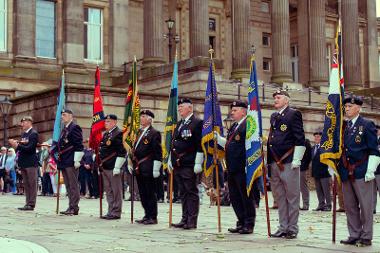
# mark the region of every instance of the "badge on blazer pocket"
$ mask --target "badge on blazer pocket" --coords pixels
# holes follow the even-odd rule
[[[109,146],[111,145],[111,140],[109,138],[106,142],[106,145]]]
[[[360,142],[361,144],[361,136],[359,135],[358,134],[355,138],[355,142],[359,144]]]
[[[145,138],[143,141],[143,142],[146,146],[149,142],[148,139]]]
[[[283,131],[283,132],[287,130],[287,125],[283,124],[280,126],[280,130]]]
[[[241,139],[240,135],[238,133],[235,137],[235,140],[238,141]]]

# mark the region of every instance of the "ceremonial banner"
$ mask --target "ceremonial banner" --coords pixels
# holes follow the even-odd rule
[[[217,131],[223,137],[223,130],[221,114],[220,107],[217,95],[217,90],[214,73],[214,64],[212,58],[210,62],[208,81],[207,84],[205,100],[204,111],[204,118],[202,130],[202,138],[201,143],[205,158],[203,166],[206,178],[210,175],[214,168],[213,158],[214,150],[214,136],[213,131]],[[218,145],[218,159],[224,158],[224,152],[222,147]],[[218,168],[222,168],[219,163]]]
[[[172,139],[175,127],[176,127],[177,121],[178,86],[178,67],[177,58],[176,56],[174,63],[173,74],[171,84],[171,88],[170,92],[168,108],[167,112],[166,123],[164,131],[163,156],[163,168],[166,169],[168,161],[169,153],[171,149]]]
[[[57,108],[55,117],[53,133],[52,144],[50,151],[54,158],[56,162],[58,158],[57,148],[57,144],[59,140],[61,132],[61,118],[62,110],[64,109],[65,105],[65,86],[64,69],[62,72],[60,88],[60,91],[57,103]]]
[[[99,67],[97,67],[95,73],[95,86],[94,90],[93,109],[93,117],[90,135],[89,140],[89,146],[94,150],[95,154],[97,154],[101,140],[102,140],[102,131],[104,131],[105,127],[105,118],[104,114],[101,94],[100,89],[100,74]]]
[[[124,119],[123,128],[123,144],[128,153],[131,154],[131,151],[140,127],[140,102],[138,93],[137,80],[137,62],[135,57],[133,62],[132,69],[130,84],[129,84],[127,97],[126,100]]]
[[[245,142],[246,150],[246,180],[247,192],[249,196],[253,183],[258,177],[262,175],[263,160],[262,151],[262,122],[258,90],[255,56],[254,55],[251,57],[250,76],[250,80],[248,90],[248,106],[246,122],[246,138]]]

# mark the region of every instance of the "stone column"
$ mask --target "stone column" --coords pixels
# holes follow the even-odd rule
[[[189,19],[190,23],[189,25],[190,37],[190,58],[198,56],[203,56],[207,57],[209,48],[208,25],[209,21],[208,8],[208,0],[189,0],[189,11],[190,15]]]
[[[350,90],[355,89],[362,88],[363,86],[361,80],[361,72],[359,38],[358,15],[358,0],[343,0],[342,3],[342,37],[343,45],[344,69],[345,87]]]
[[[65,63],[83,64],[84,54],[84,11],[83,0],[65,0],[63,3],[64,16],[63,14],[64,21],[64,25],[63,30],[64,34],[63,45],[63,55]]]
[[[367,0],[367,36],[365,40],[365,50],[367,55],[366,58],[367,62],[366,63],[367,70],[366,77],[366,86],[371,88],[380,86],[379,67],[379,63],[378,59],[379,55],[378,50],[378,34],[377,29],[376,6],[376,0]]]
[[[114,68],[122,68],[123,63],[128,59],[128,37],[130,34],[128,31],[128,15],[128,1],[124,0],[115,0],[111,1],[112,5],[110,8],[111,9],[112,27],[111,31],[112,37],[110,44],[111,46],[111,56],[112,54],[111,66]]]
[[[311,26],[310,39],[311,50],[310,55],[311,59],[310,74],[310,83],[312,87],[319,88],[322,86],[328,86],[328,67],[326,63],[326,56],[325,19],[326,19],[325,12],[325,0],[311,0],[310,3],[310,22]]]
[[[281,84],[285,82],[292,82],[291,68],[290,55],[290,37],[289,4],[289,0],[273,0],[272,3],[272,57],[273,66],[272,77],[272,82],[276,83]]]
[[[309,84],[310,76],[309,78],[310,65],[309,42],[309,24],[308,5],[307,1],[299,1],[297,6],[297,10],[298,44],[298,56],[299,62],[298,67],[299,73],[299,83],[304,84],[302,85],[308,86]]]
[[[249,65],[250,67],[249,58],[249,51],[251,47],[250,35],[249,31],[250,19],[250,0],[241,0],[233,2],[233,50],[232,68],[231,79],[239,79],[249,76]]]
[[[15,40],[16,44],[14,49],[16,57],[20,57],[25,58],[35,57],[35,31],[36,15],[35,17],[36,1],[34,0],[27,0],[29,1],[21,0],[15,0],[16,25],[16,31]]]
[[[165,62],[163,58],[163,30],[162,28],[165,24],[163,18],[162,12],[163,4],[162,0],[144,0],[144,37],[143,35],[144,40],[143,44],[144,50],[143,68],[151,67],[163,64]]]

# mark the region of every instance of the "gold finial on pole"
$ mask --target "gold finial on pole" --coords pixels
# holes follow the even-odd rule
[[[250,50],[249,51],[251,55],[251,60],[253,60],[255,56],[256,48],[254,44],[252,44]]]
[[[136,55],[134,55],[134,61],[137,62]]]
[[[213,59],[214,49],[213,50],[212,45],[210,45],[209,48],[208,53],[210,54],[210,58]]]

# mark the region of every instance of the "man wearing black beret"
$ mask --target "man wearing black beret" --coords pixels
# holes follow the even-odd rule
[[[69,200],[69,206],[66,211],[60,212],[61,214],[70,215],[78,215],[79,210],[80,190],[79,191],[78,176],[79,172],[80,162],[83,156],[83,148],[84,150],[83,141],[82,130],[80,126],[73,122],[73,113],[70,109],[62,110],[61,118],[64,125],[57,145],[58,149],[58,155],[57,168],[62,171],[63,176],[66,189],[68,194]]]
[[[347,120],[346,128],[344,130],[344,137],[343,150],[338,169],[342,183],[342,188],[345,208],[346,212],[349,237],[345,240],[341,240],[340,243],[344,244],[362,246],[369,246],[372,244],[373,230],[373,192],[375,181],[375,172],[380,162],[377,137],[375,124],[370,120],[366,119],[360,115],[361,108],[363,101],[358,96],[351,96],[344,99],[345,113]]]
[[[24,211],[33,211],[36,205],[37,187],[38,162],[37,158],[36,151],[38,140],[38,134],[36,130],[32,127],[33,121],[31,116],[27,116],[21,119],[21,125],[23,132],[21,136],[21,141],[19,142],[13,139],[8,140],[10,144],[18,153],[18,159],[17,164],[20,169],[22,174],[25,194],[26,200],[25,206],[17,209]]]
[[[178,100],[178,110],[181,120],[178,122],[173,135],[173,143],[168,162],[168,169],[173,170],[178,180],[178,185],[180,190],[182,209],[182,218],[180,222],[176,224],[172,224],[173,227],[187,229],[195,229],[197,226],[197,221],[199,210],[199,199],[196,176],[197,174],[202,172],[202,164],[204,159],[201,145],[202,129],[203,121],[193,115],[193,105],[190,99],[184,98]]]
[[[292,239],[296,238],[298,233],[298,225],[300,194],[300,169],[301,163],[305,150],[305,136],[303,128],[303,122],[301,112],[289,106],[290,97],[287,91],[283,90],[278,90],[273,94],[274,102],[274,106],[277,111],[272,114],[270,118],[270,130],[267,145],[267,162],[271,170],[271,179],[270,179],[272,190],[275,194],[278,205],[279,220],[280,224],[278,231],[271,235],[272,237]]]
[[[227,169],[228,173],[228,184],[231,202],[233,208],[237,218],[236,228],[228,228],[229,233],[251,234],[254,228],[256,215],[255,202],[253,195],[253,188],[248,196],[247,194],[246,177],[246,149],[245,145],[246,133],[246,126],[247,104],[241,100],[236,100],[230,105],[231,111],[231,116],[235,122],[231,127],[228,132],[227,138],[222,137],[216,132],[214,132],[218,141],[218,145],[224,146],[225,148]]]
[[[102,219],[111,220],[120,219],[122,210],[122,189],[121,168],[125,161],[126,152],[123,145],[122,131],[117,127],[117,116],[113,114],[106,115],[105,124],[105,130],[100,146],[99,153],[101,161],[100,166],[103,171],[103,184],[107,199],[108,205],[108,209],[107,214],[101,217]]]
[[[152,125],[154,115],[152,111],[148,110],[142,110],[140,113],[140,122],[141,126],[132,150],[132,165],[129,160],[128,168],[130,173],[135,172],[142,206],[143,206],[145,213],[144,217],[140,220],[136,220],[137,223],[146,225],[157,224],[157,197],[155,193],[155,178],[159,178],[162,161],[161,135]]]

